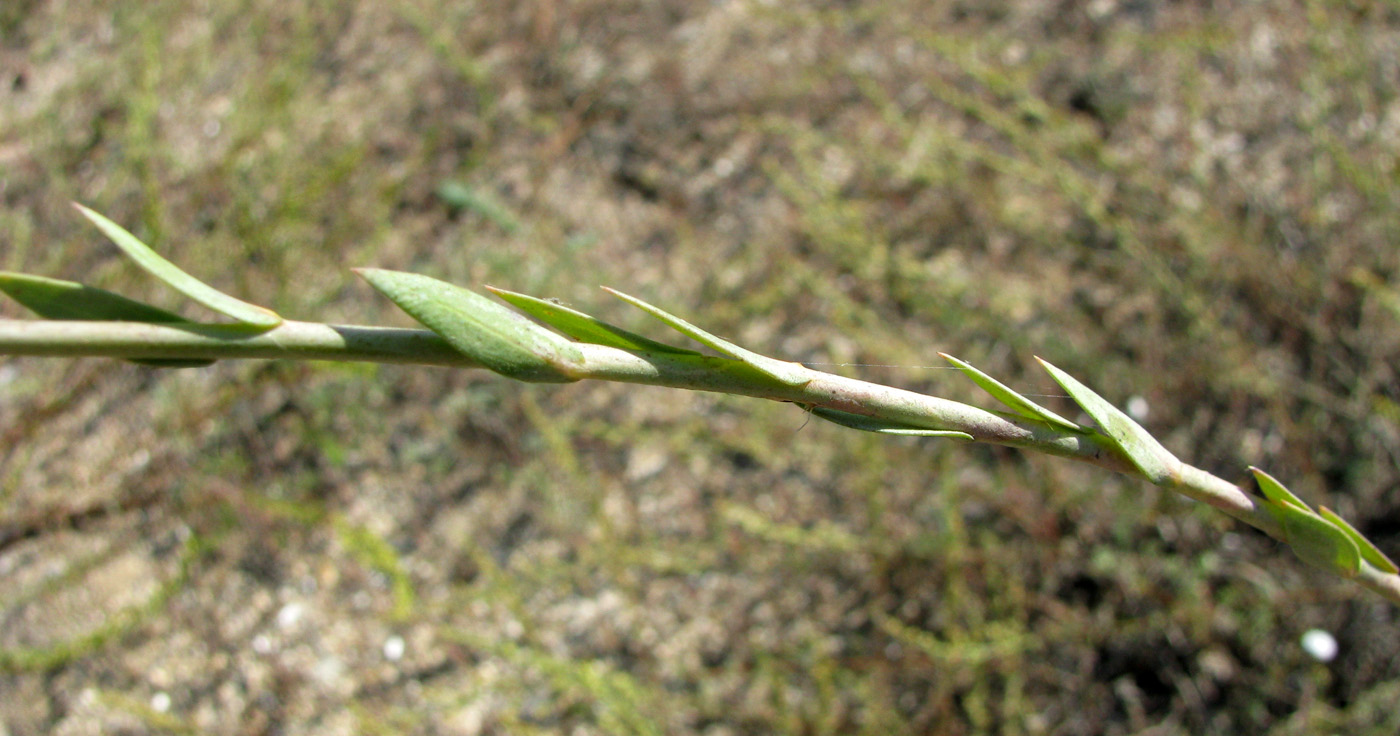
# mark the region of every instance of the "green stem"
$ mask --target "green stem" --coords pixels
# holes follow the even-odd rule
[[[1069,432],[1013,414],[994,413],[954,401],[799,367],[798,376],[806,380],[796,385],[774,381],[729,358],[629,351],[601,345],[575,343],[583,358],[569,370],[569,378],[613,381],[750,396],[830,409],[916,427],[966,432],[973,440],[1037,451],[1086,462],[1138,478],[1142,475],[1122,453],[1091,435]],[[0,355],[80,357],[208,359],[242,358],[356,361],[474,368],[480,366],[431,331],[285,321],[275,328],[255,335],[238,326],[149,324],[133,322],[50,321],[0,320]],[[1252,494],[1225,480],[1183,462],[1166,487],[1209,505],[1282,541],[1287,541],[1278,521]],[[1356,581],[1400,605],[1400,577],[1363,562]]]
[[[362,326],[331,325],[287,320],[274,329],[254,334],[239,326],[184,324],[172,325],[131,322],[0,320],[0,355],[74,357],[214,359],[248,358],[351,361],[469,367],[480,367],[430,331]]]
[[[583,361],[571,371],[570,378],[604,380],[750,396],[832,409],[925,428],[964,431],[978,441],[1025,448],[1092,463],[1119,472],[1132,473],[1132,467],[1121,455],[1086,435],[1064,432],[1010,415],[997,414],[954,401],[803,368],[805,383],[794,386],[763,379],[732,359],[627,351],[600,345],[576,343]],[[237,327],[192,324],[168,325],[126,322],[0,320],[0,354],[57,357],[220,359],[245,358],[356,361],[468,367],[481,367],[431,331],[286,321],[272,330],[253,335]]]
[[[1088,462],[1119,472],[1134,473],[1131,465],[1118,453],[1087,435],[1065,432],[1017,417],[994,413],[949,400],[799,367],[805,382],[793,386],[766,379],[734,359],[627,351],[601,345],[574,343],[583,360],[569,372],[571,378],[622,382],[741,395],[822,407],[924,428],[964,431],[978,441],[1024,448]],[[57,357],[220,359],[243,358],[358,361],[468,367],[481,367],[431,331],[286,321],[271,330],[253,335],[237,327],[186,324],[174,325],[122,322],[0,320],[0,354]]]

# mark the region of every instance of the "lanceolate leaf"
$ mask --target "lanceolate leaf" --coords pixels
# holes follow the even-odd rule
[[[1360,571],[1361,550],[1348,533],[1318,515],[1292,505],[1266,500],[1265,505],[1280,523],[1283,529],[1285,540],[1295,554],[1306,563],[1348,578],[1355,577]]]
[[[161,256],[125,229],[98,213],[74,202],[74,207],[91,221],[129,257],[146,270],[191,299],[244,325],[262,331],[277,327],[283,320],[280,316],[268,309],[244,302],[214,289],[179,268]]]
[[[697,352],[655,341],[553,302],[535,297],[487,286],[490,291],[524,312],[566,335],[581,342],[607,346],[629,351],[691,355],[701,355]]]
[[[1181,463],[1174,455],[1160,444],[1141,426],[1096,393],[1071,376],[1045,361],[1036,357],[1042,365],[1061,386],[1099,426],[1106,437],[1123,452],[1144,477],[1156,484],[1169,483],[1177,478]]]
[[[533,382],[567,382],[575,380],[564,368],[581,364],[584,358],[573,343],[547,330],[497,302],[471,291],[433,278],[409,273],[367,268],[355,270],[369,283],[420,322],[438,334],[459,351],[497,373],[519,380]]]
[[[979,386],[1021,416],[1046,423],[1058,428],[1082,434],[1088,430],[1033,402],[996,380],[967,363],[948,354],[940,353],[941,356],[956,366]]]
[[[108,291],[74,282],[11,272],[0,272],[0,290],[39,316],[52,320],[119,321],[169,324],[186,322],[181,316]],[[130,359],[135,363],[166,368],[207,366],[216,361],[205,359]]]
[[[1267,500],[1265,505],[1281,523],[1287,541],[1297,556],[1310,564],[1347,577],[1353,577],[1358,573],[1364,547],[1371,545],[1344,521],[1338,524],[1313,512],[1309,506],[1266,472],[1251,466],[1250,470]],[[1375,554],[1384,558],[1376,549]]]
[[[1400,573],[1400,568],[1387,556],[1346,521],[1325,506],[1320,506],[1319,511],[1321,516],[1348,535],[1357,546],[1362,557],[1373,566],[1385,572],[1393,574]]]
[[[813,407],[810,411],[815,416],[840,425],[860,430],[885,434],[947,438],[973,440],[972,435],[959,431],[930,429],[895,423],[875,418],[822,407]]]
[[[166,324],[186,321],[180,315],[101,289],[74,282],[11,272],[0,272],[0,290],[41,317],[57,320],[127,321]]]
[[[798,386],[808,383],[811,379],[808,369],[798,364],[769,358],[750,351],[709,333],[684,320],[636,298],[609,288],[603,288],[610,293],[655,317],[674,329],[704,345],[744,363],[764,374],[788,386]]]

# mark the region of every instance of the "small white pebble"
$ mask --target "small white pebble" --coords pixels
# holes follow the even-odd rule
[[[1338,653],[1338,644],[1333,635],[1326,631],[1319,629],[1310,629],[1301,636],[1301,645],[1306,652],[1314,658],[1322,662],[1331,662]]]
[[[401,659],[405,652],[405,642],[403,638],[397,635],[393,635],[386,639],[383,645],[383,654],[386,659],[390,661],[397,661]]]
[[[168,712],[171,706],[171,698],[166,692],[158,691],[151,698],[150,704],[151,708],[157,712],[162,713]]]
[[[252,648],[256,654],[266,655],[272,652],[274,648],[272,641],[266,636],[259,634],[254,637],[251,643]]]
[[[319,660],[312,668],[312,676],[323,684],[332,684],[342,676],[345,670],[345,665],[338,657],[328,656]]]
[[[1149,413],[1149,406],[1147,401],[1143,396],[1135,395],[1127,399],[1126,406],[1126,412],[1135,420],[1140,422],[1145,420]]]
[[[303,605],[294,601],[283,606],[279,611],[277,615],[277,622],[279,627],[285,630],[294,626],[299,622],[303,615],[304,611]]]

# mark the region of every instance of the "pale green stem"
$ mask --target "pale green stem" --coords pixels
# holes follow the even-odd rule
[[[570,372],[573,378],[615,381],[743,395],[829,408],[923,428],[962,431],[979,441],[1033,450],[1078,460],[1137,477],[1141,474],[1115,449],[1088,435],[1066,432],[1013,415],[990,412],[953,401],[804,368],[807,383],[793,386],[751,377],[733,369],[741,363],[717,356],[700,360],[657,353],[636,353],[600,345],[577,343],[584,361]],[[245,358],[349,361],[465,367],[480,367],[431,331],[287,321],[268,331],[251,335],[246,329],[199,325],[176,326],[126,322],[0,320],[0,355],[79,357],[216,359]],[[1203,470],[1182,463],[1170,489],[1214,507],[1283,541],[1284,537],[1277,521],[1245,490]],[[1400,605],[1400,578],[1363,562],[1357,581]]]
[[[235,326],[150,324],[146,323],[31,320],[0,320],[0,355],[76,357],[229,359],[246,358],[351,361],[467,367],[480,367],[431,331],[361,326],[342,326],[286,320],[276,328],[256,334]]]

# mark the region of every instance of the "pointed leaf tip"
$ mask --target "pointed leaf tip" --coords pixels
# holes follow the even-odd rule
[[[1036,359],[1052,377],[1098,425],[1103,435],[1109,439],[1150,482],[1161,485],[1178,481],[1181,462],[1134,420],[1073,377],[1037,356]]]
[[[1023,417],[1045,423],[1059,429],[1082,434],[1089,430],[1033,402],[966,362],[940,351],[939,355],[954,365],[985,391]]]
[[[269,330],[281,324],[282,318],[271,310],[236,299],[209,286],[181,269],[160,255],[124,228],[102,215],[74,201],[71,205],[100,230],[130,258],[144,269],[187,297],[247,327],[262,331]]]
[[[690,338],[714,350],[743,363],[763,374],[787,386],[799,386],[811,382],[810,371],[799,364],[770,358],[748,350],[712,334],[684,320],[642,300],[611,288],[604,286],[605,291],[640,309]]]
[[[483,286],[487,290],[536,319],[572,338],[581,342],[612,347],[627,351],[696,356],[701,354],[696,352],[654,341],[552,301],[489,286]]]
[[[973,436],[965,432],[954,430],[931,429],[887,421],[876,418],[823,407],[812,407],[809,411],[815,416],[839,425],[863,431],[885,434],[958,439],[973,441]]]
[[[1312,512],[1311,508],[1276,479],[1266,472],[1254,466],[1249,466],[1249,470],[1255,478],[1258,486],[1265,497],[1277,503],[1291,506],[1308,512]]]

